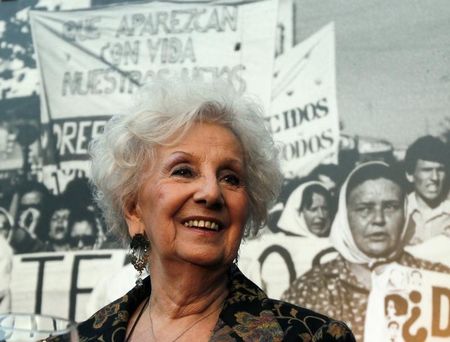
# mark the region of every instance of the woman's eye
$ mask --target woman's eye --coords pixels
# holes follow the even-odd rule
[[[172,171],[171,175],[173,176],[184,177],[192,177],[194,174],[192,170],[190,168],[186,167],[181,167]]]
[[[364,216],[368,215],[370,211],[370,208],[366,207],[358,207],[356,211],[360,214]]]
[[[385,207],[386,210],[390,211],[394,211],[398,209],[399,209],[400,206],[396,204],[387,204]]]
[[[227,183],[234,186],[239,186],[241,183],[240,178],[238,176],[231,174],[230,174],[223,177],[223,180]]]

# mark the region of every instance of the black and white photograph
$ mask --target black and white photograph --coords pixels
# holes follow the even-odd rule
[[[120,1],[116,0],[4,0],[0,2],[0,341],[114,341],[282,341],[442,342],[450,340],[450,7],[449,1],[221,0]]]

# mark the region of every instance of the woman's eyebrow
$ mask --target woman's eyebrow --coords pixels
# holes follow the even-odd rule
[[[172,152],[171,152],[169,156],[172,157],[183,156],[187,156],[191,157],[192,155],[192,154],[185,151],[181,151],[177,150]]]
[[[183,151],[173,151],[175,152],[170,153],[166,159],[166,163],[169,164],[173,164],[173,163],[185,161],[190,160],[194,157],[193,155],[187,152]]]
[[[225,163],[227,163],[233,166],[237,166],[241,168],[244,166],[244,161],[239,158],[227,158],[222,161]]]
[[[368,206],[376,204],[375,203],[375,201],[367,200],[363,200],[361,201],[355,201],[355,205],[364,205]]]

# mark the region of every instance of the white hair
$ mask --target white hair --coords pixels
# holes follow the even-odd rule
[[[250,214],[245,229],[245,236],[254,234],[266,223],[268,208],[277,196],[282,178],[278,163],[278,153],[271,136],[264,123],[262,108],[252,98],[240,94],[228,83],[218,81],[208,82],[177,79],[156,80],[141,90],[135,107],[127,114],[113,116],[105,126],[104,133],[90,143],[90,151],[92,158],[92,181],[96,187],[95,198],[102,211],[109,229],[127,241],[129,240],[128,230],[124,217],[124,210],[128,204],[136,199],[144,168],[152,170],[156,146],[176,144],[195,122],[212,122],[226,127],[232,131],[241,142],[243,149],[247,178],[246,183],[250,205]]]

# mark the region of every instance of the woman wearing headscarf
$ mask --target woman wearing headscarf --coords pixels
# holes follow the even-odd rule
[[[261,249],[268,252],[263,254],[248,267],[249,276],[258,283],[262,285],[264,290],[275,298],[279,298],[297,276],[302,275],[312,267],[315,256],[331,247],[328,237],[332,219],[331,198],[329,193],[322,183],[315,181],[307,181],[292,191],[287,200],[281,215],[277,223],[278,232],[270,235],[259,244],[265,243]],[[286,247],[289,243],[290,255],[283,256],[281,246]],[[274,251],[272,246],[280,246],[279,250]],[[287,270],[281,267],[286,264]]]
[[[329,233],[332,219],[332,209],[331,196],[327,189],[319,181],[307,181],[296,188],[291,194],[288,199],[278,222],[278,226],[289,235],[311,238],[320,238],[327,237]]]
[[[385,163],[379,162],[370,162],[361,165],[351,172],[341,189],[339,196],[338,210],[332,225],[330,236],[331,243],[338,253],[337,257],[331,261],[315,266],[295,281],[281,299],[296,303],[300,303],[311,309],[326,312],[333,316],[342,318],[351,326],[357,340],[362,342],[364,334],[364,320],[370,291],[372,287],[371,276],[374,271],[381,272],[386,265],[393,263],[408,267],[448,273],[450,269],[444,266],[415,258],[403,250],[409,237],[405,217],[405,192],[402,187],[401,176]]]
[[[128,294],[103,308],[86,321],[79,324],[78,331],[82,341],[301,341],[353,341],[353,335],[344,324],[312,311],[268,298],[266,294],[243,275],[234,263],[243,236],[256,232],[265,223],[268,205],[276,197],[280,176],[272,139],[265,127],[262,113],[257,105],[247,97],[240,95],[229,84],[162,80],[147,88],[141,104],[129,114],[114,116],[106,126],[103,134],[94,141],[91,149],[93,157],[93,180],[97,187],[97,198],[109,227],[130,243],[131,261],[138,270],[148,269],[150,276],[138,284]]]

